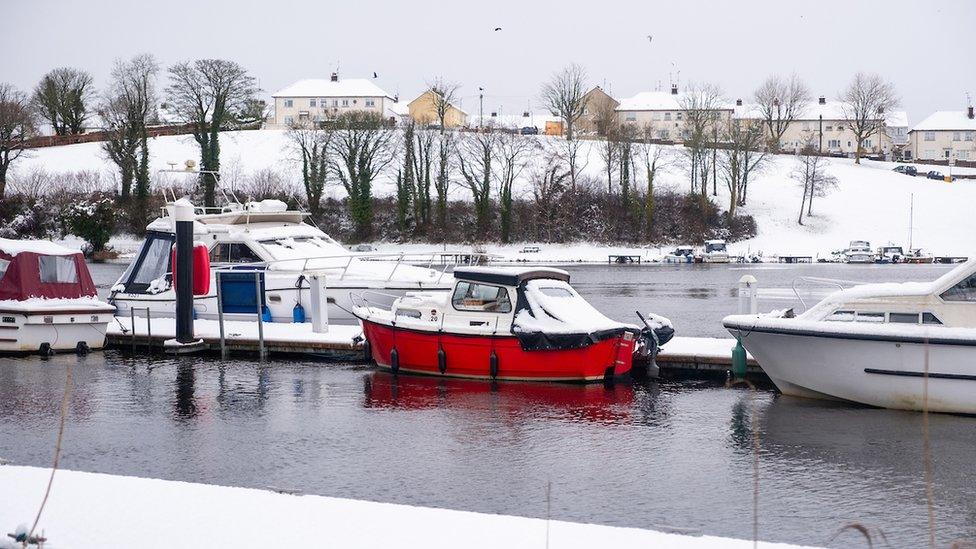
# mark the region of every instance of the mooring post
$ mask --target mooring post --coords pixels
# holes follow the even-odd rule
[[[136,348],[136,339],[135,316],[135,312],[134,308],[130,306],[130,312],[131,342],[131,351],[134,355]]]
[[[738,314],[756,314],[758,311],[757,294],[758,284],[757,279],[751,275],[745,275],[740,278],[738,285]]]
[[[220,339],[221,358],[226,360],[226,347],[225,338],[224,319],[222,302],[221,283],[221,270],[215,271],[216,293],[219,331]]]
[[[147,327],[147,351],[150,355],[152,352],[152,343],[151,316],[151,312],[149,307],[147,305],[146,309]]]
[[[176,341],[181,344],[188,344],[194,342],[193,311],[193,238],[194,209],[192,204],[184,198],[174,202],[174,212],[176,239],[176,263],[174,267],[176,300]]]
[[[265,349],[263,331],[263,316],[262,303],[261,280],[261,272],[256,270],[255,275],[256,303],[258,327],[259,351],[259,360],[263,361],[265,357]]]

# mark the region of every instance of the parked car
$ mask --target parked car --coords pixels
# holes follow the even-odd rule
[[[907,175],[913,176],[917,176],[917,169],[915,166],[905,165],[899,165],[893,169],[893,171]]]
[[[532,126],[521,127],[520,134],[523,135],[539,135],[539,128]]]
[[[932,171],[927,172],[926,177],[929,179],[940,180],[944,180],[945,176],[939,171],[932,170]],[[950,181],[954,181],[955,179],[954,177],[950,177]]]

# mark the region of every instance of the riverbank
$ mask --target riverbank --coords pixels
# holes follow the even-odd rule
[[[212,547],[341,547],[346,549],[383,547],[466,548],[554,548],[631,547],[708,548],[754,548],[752,541],[701,535],[687,535],[657,531],[394,504],[251,489],[71,471],[58,471],[39,529],[50,540],[46,547],[145,549]],[[0,466],[0,481],[5,496],[0,499],[0,527],[12,532],[21,523],[30,523],[40,502],[50,471],[40,467]],[[759,542],[758,547],[786,549],[800,546]]]

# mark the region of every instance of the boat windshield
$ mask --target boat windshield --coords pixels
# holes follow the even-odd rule
[[[165,233],[149,233],[135,260],[131,263],[129,267],[120,279],[120,283],[125,285],[125,292],[145,293],[152,282],[164,276],[170,269],[170,253],[174,239],[174,235]]]
[[[976,274],[973,274],[941,294],[942,299],[946,301],[961,302],[976,302]]]
[[[707,252],[722,252],[726,251],[726,245],[723,241],[719,243],[706,243],[705,250]]]
[[[452,298],[452,302],[455,309],[463,311],[473,311],[507,313],[512,311],[511,302],[506,289],[502,287],[461,281],[457,284]]]

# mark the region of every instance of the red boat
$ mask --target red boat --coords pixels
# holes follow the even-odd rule
[[[641,331],[638,327],[609,319],[586,302],[569,284],[570,275],[561,269],[468,267],[454,270],[455,286],[452,294],[410,293],[394,301],[391,308],[377,307],[364,300],[352,311],[363,323],[367,352],[379,366],[393,371],[477,379],[534,381],[599,381],[629,373]]]

